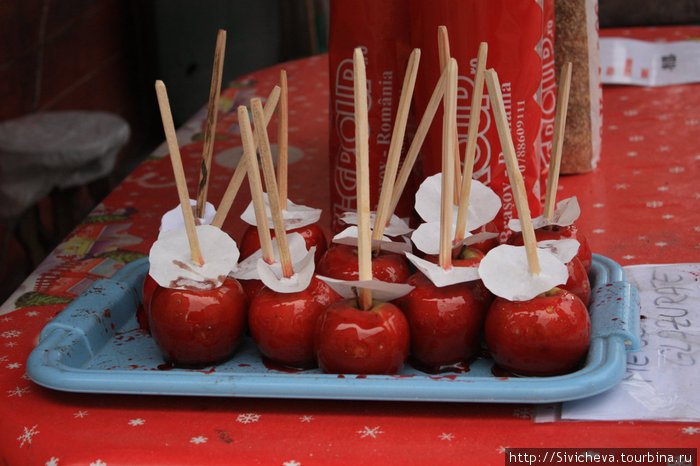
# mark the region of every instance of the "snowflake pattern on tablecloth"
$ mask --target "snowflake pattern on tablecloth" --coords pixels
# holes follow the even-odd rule
[[[259,414],[251,413],[245,413],[243,414],[239,414],[237,417],[237,422],[244,424],[248,424],[256,422],[260,419],[260,415]]]
[[[440,440],[444,440],[451,441],[454,439],[454,434],[450,433],[446,433],[442,432],[438,437]]]
[[[691,435],[694,435],[700,433],[700,428],[694,427],[692,426],[689,426],[682,428],[681,431],[683,434]]]
[[[309,415],[304,415],[299,417],[301,423],[310,423],[314,418],[313,416]]]
[[[107,463],[103,462],[101,459],[97,459],[96,461],[90,463],[90,466],[107,466]]]
[[[19,398],[20,398],[25,394],[30,392],[30,389],[27,387],[19,388],[21,387],[17,387],[13,390],[9,390],[7,391],[8,395],[8,397],[12,397],[15,396]]]
[[[6,362],[8,361],[8,357],[4,355],[2,356],[0,356],[0,362]]]
[[[12,318],[11,316],[6,316],[1,319],[0,320],[2,322],[9,322],[13,319]]]
[[[52,457],[47,461],[45,462],[45,466],[58,466],[60,460],[56,457]]]
[[[144,425],[146,421],[144,419],[140,418],[135,418],[137,419],[132,419],[127,423],[131,426],[140,426]]]
[[[23,366],[22,365],[21,363],[12,363],[5,366],[8,369],[17,369]]]
[[[6,342],[5,346],[11,348],[17,345],[17,343],[12,341],[7,343]]]
[[[500,446],[497,448],[497,452],[500,454],[503,454],[507,451],[506,450],[510,448],[510,446]]]
[[[7,330],[0,334],[0,337],[7,339],[12,338],[18,337],[20,336],[22,332],[17,330]]]
[[[88,411],[84,410],[80,410],[74,413],[73,414],[74,418],[79,418],[81,419],[87,416],[88,415]]]
[[[205,443],[208,441],[208,438],[203,436],[198,436],[190,439],[190,443],[196,444],[197,445]]]
[[[30,311],[26,313],[26,316],[32,317],[36,316],[40,314],[38,311]]]
[[[30,428],[26,427],[27,426],[23,427],[23,432],[17,439],[20,443],[20,448],[24,447],[25,443],[27,446],[31,445],[33,439],[39,432],[37,429],[38,425],[35,425]]]
[[[383,434],[384,432],[378,429],[382,426],[378,426],[370,428],[369,426],[364,426],[364,428],[360,430],[356,431],[356,433],[360,434],[360,438],[367,438],[365,437],[377,438],[378,433],[379,434]]]
[[[283,466],[301,466],[301,463],[296,461],[297,460],[291,460],[283,462]]]

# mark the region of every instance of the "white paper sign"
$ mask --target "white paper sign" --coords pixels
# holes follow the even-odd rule
[[[572,420],[642,420],[646,419],[687,421],[696,422],[700,420],[700,282],[700,264],[649,265],[625,267],[628,281],[638,288],[641,301],[641,351],[627,354],[627,372],[623,381],[612,389],[594,397],[563,403],[561,411],[561,419]]]

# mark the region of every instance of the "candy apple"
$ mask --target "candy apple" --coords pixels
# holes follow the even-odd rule
[[[136,317],[140,328],[150,334],[150,330],[148,320],[149,308],[152,296],[155,290],[158,286],[157,282],[147,273],[142,288],[142,298],[140,306],[137,309]]]
[[[266,287],[262,288],[252,301],[249,310],[248,319],[250,332],[262,354],[271,360],[284,365],[301,368],[313,367],[316,363],[313,342],[315,324],[320,314],[332,303],[342,298],[324,282],[314,276],[308,287],[302,291],[289,293],[278,293]]]
[[[207,290],[185,290],[157,287],[151,300],[149,316],[149,325],[153,338],[167,360],[177,366],[188,367],[203,367],[225,360],[231,356],[238,346],[245,329],[248,300],[239,282],[229,276],[220,287]]]
[[[486,253],[500,244],[498,236],[470,245],[470,247],[481,250],[482,252]],[[479,228],[473,231],[472,233],[488,232],[491,233],[500,233],[496,224],[492,221],[483,225]]]
[[[587,273],[590,272],[592,261],[592,253],[586,237],[578,229],[575,224],[567,226],[550,225],[535,230],[535,236],[537,241],[554,240],[571,238],[577,240],[580,244],[577,256],[582,263]],[[514,232],[508,240],[508,244],[519,246],[524,244],[521,232]]]
[[[486,316],[484,332],[486,344],[495,362],[502,368],[517,374],[536,376],[560,375],[575,370],[588,349],[590,334],[590,321],[586,307],[578,297],[567,291],[556,287],[549,291],[543,293],[528,301],[511,301],[498,297],[493,302]]]
[[[374,374],[392,374],[401,370],[408,356],[410,343],[410,331],[405,317],[399,308],[388,302],[374,302],[371,308],[367,310],[358,309],[357,299],[347,299],[334,302],[321,315],[316,324],[314,336],[314,343],[317,361],[322,370],[329,373]]]
[[[359,276],[358,267],[358,251],[356,247],[338,244],[333,244],[324,254],[317,266],[317,274],[342,280],[358,280]],[[404,256],[380,250],[380,254],[372,257],[372,276],[378,280],[391,283],[405,283],[410,275],[409,263]]]
[[[438,288],[420,271],[409,277],[408,284],[415,287],[410,293],[394,301],[405,314],[409,324],[411,336],[411,355],[419,364],[433,371],[449,370],[449,366],[468,360],[475,355],[479,348],[486,308],[475,295],[474,287],[468,283],[459,283]]]
[[[252,301],[256,296],[264,287],[264,283],[259,279],[241,279],[239,281],[248,299],[248,302],[252,302]]]
[[[316,222],[305,226],[287,231],[288,234],[295,233],[301,234],[305,241],[307,250],[310,250],[312,246],[316,246],[314,260],[317,264],[327,248],[327,244],[325,236],[320,226]],[[241,255],[240,260],[245,259],[261,248],[257,227],[253,226],[249,226],[244,233],[241,242],[240,251]],[[275,238],[275,233],[273,228],[270,231],[271,238]]]
[[[574,257],[571,261],[566,264],[569,275],[567,283],[559,287],[576,294],[587,307],[590,301],[591,288],[589,279],[584,266],[578,258]]]

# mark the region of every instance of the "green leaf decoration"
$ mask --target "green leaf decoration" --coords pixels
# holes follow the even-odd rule
[[[19,308],[39,306],[58,304],[63,304],[71,302],[73,298],[56,296],[34,291],[30,291],[21,295],[14,301],[15,308]]]

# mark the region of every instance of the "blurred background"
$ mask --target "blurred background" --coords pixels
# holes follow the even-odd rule
[[[329,0],[0,0],[0,122],[40,112],[55,110],[102,110],[118,115],[130,124],[131,136],[127,145],[122,148],[100,194],[90,193],[87,189],[73,190],[71,220],[80,221],[101,198],[164,140],[153,86],[155,79],[162,79],[167,85],[176,126],[180,125],[207,103],[217,29],[227,29],[224,83],[247,73],[282,62],[327,51]],[[71,224],[56,227],[54,192],[15,219],[0,218],[0,234],[4,240],[0,274],[0,299],[1,303],[72,228]],[[700,19],[700,0],[639,0],[632,2],[621,0],[599,0],[600,27],[698,23]],[[29,236],[36,236],[41,250],[33,254],[25,253]]]

